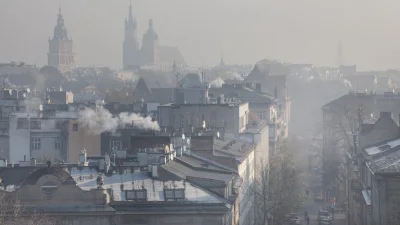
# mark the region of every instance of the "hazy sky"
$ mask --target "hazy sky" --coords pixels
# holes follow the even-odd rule
[[[300,63],[312,63],[322,65],[333,65],[336,61],[337,41],[342,40],[344,57],[347,63],[357,64],[360,69],[375,69],[400,68],[400,0],[213,0],[132,0],[133,10],[138,22],[139,40],[148,26],[148,19],[153,18],[155,28],[159,36],[160,44],[179,47],[187,62],[192,65],[201,66],[202,62],[208,65],[218,64],[222,51],[226,63],[233,64],[254,63],[263,58],[268,58]],[[21,60],[39,65],[45,64],[47,60],[48,44],[47,40],[53,33],[59,6],[61,6],[70,37],[74,40],[74,49],[77,66],[101,66],[122,67],[122,48],[124,20],[128,12],[129,0],[0,0],[0,62],[17,61]]]

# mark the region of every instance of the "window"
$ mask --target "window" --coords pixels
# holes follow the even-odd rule
[[[78,124],[73,124],[72,130],[74,131],[78,131]]]
[[[184,200],[185,198],[185,194],[184,190],[186,189],[181,188],[183,189],[164,189],[164,194],[165,200]]]
[[[61,149],[61,142],[60,138],[55,138],[55,149],[59,149],[57,150]]]
[[[56,121],[55,128],[57,129],[61,129],[62,127],[63,121]]]
[[[109,142],[110,150],[110,151],[114,150],[118,150],[122,149],[122,144],[120,140],[112,140]]]
[[[29,127],[28,119],[26,118],[18,118],[17,121],[17,129],[28,129]]]
[[[41,121],[39,120],[31,120],[30,123],[30,128],[33,129],[41,129]]]
[[[34,150],[40,150],[41,148],[41,139],[39,138],[32,138],[31,141],[31,149]]]
[[[257,112],[258,117],[262,120],[264,119],[264,112]]]
[[[146,201],[147,199],[147,190],[145,189],[141,189],[143,190],[126,190],[125,192],[127,201],[128,200],[136,200],[141,201],[139,200]]]

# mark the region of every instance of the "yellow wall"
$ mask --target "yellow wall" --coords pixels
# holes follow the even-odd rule
[[[79,160],[79,153],[85,148],[88,156],[101,156],[101,135],[95,134],[91,132],[81,124],[80,124],[78,120],[70,120],[68,128],[69,132],[68,143],[68,163],[77,163]],[[73,125],[78,123],[78,130],[76,131],[73,130]]]

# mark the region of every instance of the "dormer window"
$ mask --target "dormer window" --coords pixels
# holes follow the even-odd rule
[[[139,190],[126,190],[125,192],[126,200],[144,201],[147,201],[147,191],[146,189],[143,189]]]
[[[171,200],[184,200],[185,198],[185,194],[184,190],[186,190],[182,188],[180,189],[164,189],[164,196],[166,201]]]

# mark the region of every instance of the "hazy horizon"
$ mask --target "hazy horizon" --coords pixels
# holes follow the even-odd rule
[[[350,2],[343,0],[302,0],[298,1],[280,0],[250,0],[246,1],[234,0],[204,0],[200,1],[176,0],[132,0],[133,12],[138,22],[138,37],[140,41],[148,25],[148,21],[151,17],[159,37],[160,45],[177,46],[189,65],[198,66],[204,65],[211,66],[218,64],[222,53],[227,64],[253,64],[262,58],[275,59],[295,63],[310,63],[318,65],[334,65],[336,61],[338,41],[342,41],[344,59],[347,64],[357,64],[359,70],[399,68],[400,54],[400,45],[396,31],[400,24],[398,13],[400,6],[400,1],[388,0],[379,1],[367,0],[354,0]],[[122,48],[124,21],[128,13],[129,0],[108,1],[104,0],[37,0],[33,1],[19,0],[0,0],[0,62],[23,61],[32,64],[43,65],[47,63],[48,39],[53,33],[59,6],[61,6],[69,36],[73,38],[76,66],[109,66],[115,68],[122,68]]]

